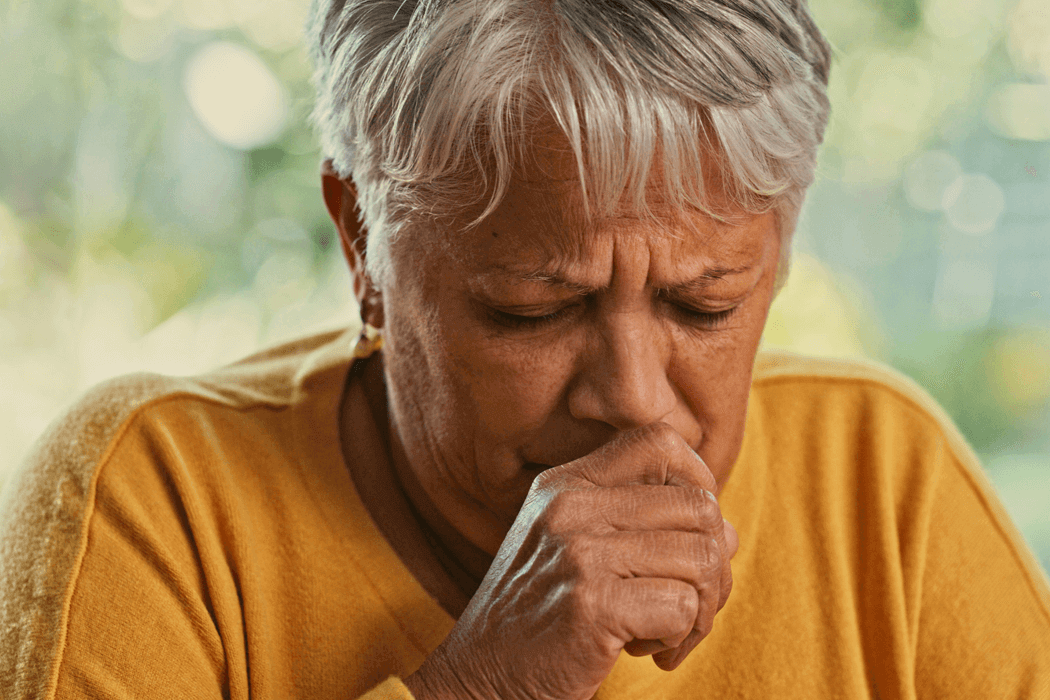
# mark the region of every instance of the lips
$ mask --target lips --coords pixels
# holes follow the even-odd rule
[[[526,462],[524,465],[524,470],[532,472],[541,472],[552,468],[552,465],[530,462]]]

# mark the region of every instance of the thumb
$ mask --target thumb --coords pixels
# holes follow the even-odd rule
[[[734,557],[739,548],[739,537],[737,532],[733,525],[727,521],[724,521],[724,534],[726,543],[727,551],[729,558]]]

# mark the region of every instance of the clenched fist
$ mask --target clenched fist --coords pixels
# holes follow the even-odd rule
[[[672,671],[711,630],[715,615],[724,606],[732,585],[730,562],[738,543],[735,530],[723,519],[713,493],[717,483],[705,464],[672,427],[660,422],[625,433],[585,457],[539,474],[479,589],[445,641],[405,683],[418,699],[439,698],[584,700],[591,698],[612,668],[622,649],[635,656],[651,654],[659,668]]]

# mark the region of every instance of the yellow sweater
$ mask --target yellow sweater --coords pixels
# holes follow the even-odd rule
[[[180,379],[141,375],[114,380],[93,391],[51,428],[5,493],[0,513],[0,694],[5,698],[338,700],[412,697],[398,679],[414,671],[455,623],[408,572],[368,515],[355,490],[341,450],[337,417],[355,333],[348,330],[286,345],[203,377]],[[712,633],[675,672],[664,673],[650,659],[622,655],[596,697],[602,700],[644,698],[996,698],[1050,699],[1050,586],[989,486],[972,452],[943,411],[910,381],[881,365],[813,359],[766,351],[757,358],[743,450],[719,501],[742,539],[733,565],[735,588]],[[356,438],[345,459],[360,459],[377,445],[378,433],[367,409],[360,411]]]

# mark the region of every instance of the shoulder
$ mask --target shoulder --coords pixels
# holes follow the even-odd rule
[[[971,447],[942,406],[920,385],[897,369],[878,361],[865,358],[825,358],[808,356],[782,350],[763,350],[755,357],[752,399],[775,408],[778,415],[803,419],[819,416],[829,418],[840,430],[861,429],[868,434],[873,429],[889,430],[906,426],[911,433],[920,432],[938,435],[957,459],[971,467],[977,466],[977,459]]]
[[[1043,612],[1050,611],[1050,584],[998,497],[994,487],[974,450],[945,410],[925,389],[896,369],[870,359],[829,359],[803,356],[792,352],[765,350],[756,358],[751,399],[766,446],[773,446],[772,454],[787,455],[775,448],[792,447],[791,454],[798,458],[803,480],[842,469],[842,465],[850,465],[859,478],[849,482],[851,498],[860,498],[858,489],[887,489],[899,522],[909,521],[903,512],[921,510],[925,502],[933,512],[963,513],[968,508],[972,518],[944,530],[973,531],[978,520],[988,525],[989,538],[999,541],[1008,549],[1042,602]]]
[[[51,662],[60,649],[63,614],[85,549],[101,471],[118,453],[124,462],[141,464],[144,471],[160,460],[148,453],[149,444],[138,438],[145,432],[163,433],[167,428],[162,417],[192,412],[206,421],[260,407],[280,409],[293,403],[304,380],[304,369],[314,351],[338,338],[339,332],[315,336],[272,348],[211,373],[195,377],[172,377],[142,373],[111,379],[89,390],[46,430],[18,471],[9,479],[0,498],[0,687],[14,681],[46,684]]]
[[[754,364],[753,383],[760,387],[790,386],[796,389],[809,390],[819,394],[821,388],[842,387],[849,390],[862,392],[866,391],[895,396],[904,403],[912,404],[921,410],[936,414],[944,412],[931,396],[913,380],[890,366],[875,360],[864,358],[828,358],[803,355],[785,350],[763,350],[758,353]]]
[[[893,507],[899,516],[916,508],[919,501],[941,498],[951,483],[986,504],[997,521],[1009,521],[974,450],[945,409],[920,385],[896,369],[875,360],[817,358],[784,351],[763,351],[756,359],[748,411],[748,429],[752,431],[752,439],[769,459],[795,467],[783,470],[782,480],[795,479],[800,492],[814,483],[855,499],[863,491]]]

